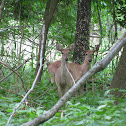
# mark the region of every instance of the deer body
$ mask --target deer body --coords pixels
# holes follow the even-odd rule
[[[91,64],[93,56],[92,56],[94,53],[94,51],[88,50],[87,52],[86,50],[86,55],[84,61],[85,62],[81,65],[73,63],[71,63],[69,64],[70,68],[74,74],[73,75],[75,79],[76,82],[87,72],[89,71]],[[81,87],[80,90],[81,95],[84,91],[84,87]]]
[[[62,49],[61,45],[59,45],[57,46],[57,50],[61,51],[62,55],[62,59],[60,63],[60,67],[56,69],[54,75],[55,73],[55,81],[58,88],[59,97],[61,98],[69,89],[70,88],[72,87],[73,83],[73,81],[71,77],[66,68],[68,68],[71,73],[73,72],[69,69],[68,65],[69,53],[69,52],[74,49],[74,48],[73,44],[71,44],[69,49]]]
[[[89,71],[91,64],[92,60],[92,56],[94,53],[94,51],[88,50],[87,52],[86,50],[86,55],[84,61],[82,65],[77,64],[73,63],[69,63],[69,66],[72,71],[73,71],[75,78],[76,82],[77,81],[88,71]]]
[[[54,83],[55,79],[55,75],[56,71],[61,65],[61,60],[57,61],[55,61],[55,62],[50,64],[48,67],[48,71],[50,75],[51,83]]]
[[[89,50],[87,51],[86,52],[85,59],[83,64],[81,65],[73,63],[68,63],[68,68],[69,66],[70,71],[72,74],[76,82],[90,69],[92,58],[93,53],[94,55],[94,51]],[[56,73],[55,71],[63,64],[61,62],[63,61],[55,61],[55,62],[51,64],[51,65],[48,70],[49,70],[49,72],[50,74],[53,74],[52,78],[54,78],[54,77]],[[81,94],[83,92],[83,88],[81,88],[80,90]],[[51,71],[53,73],[50,73],[50,71]],[[52,69],[50,70],[49,69]]]

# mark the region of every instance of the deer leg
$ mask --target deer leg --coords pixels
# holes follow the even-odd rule
[[[59,98],[63,97],[62,96],[62,94],[60,86],[58,88]]]
[[[75,96],[77,99],[78,95],[78,92],[75,92]]]
[[[54,83],[55,77],[56,76],[52,73],[50,73],[51,83]]]
[[[69,87],[66,87],[65,90],[65,94],[69,89]]]
[[[86,82],[86,93],[88,93],[88,84]]]
[[[81,86],[80,90],[80,94],[83,94],[84,92],[84,86]]]

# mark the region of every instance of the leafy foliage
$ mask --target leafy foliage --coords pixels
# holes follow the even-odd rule
[[[126,114],[125,107],[125,97],[124,99],[120,99],[120,103],[117,105],[114,104],[115,98],[111,95],[109,94],[110,90],[107,90],[107,83],[110,83],[111,73],[108,72],[109,68],[107,68],[102,72],[104,73],[98,73],[95,80],[99,81],[98,82],[94,84],[96,89],[94,94],[90,91],[89,90],[88,95],[85,91],[84,95],[79,95],[79,97],[77,98],[73,97],[66,103],[65,110],[63,108],[52,118],[43,124],[43,125],[47,126],[52,125],[60,126],[65,125],[100,125],[98,126],[112,125],[116,126],[117,125],[122,125],[122,126],[126,124],[125,118]],[[31,93],[27,99],[28,105],[26,105],[26,102],[17,110],[13,118],[11,123],[15,125],[19,125],[33,119],[39,115],[43,113],[52,107],[57,101],[59,99],[56,85],[54,84],[50,84],[49,75],[47,71],[46,70],[42,78],[42,82],[38,85],[36,85],[34,90]],[[9,117],[12,112],[14,107],[21,101],[22,97],[25,93],[26,92],[21,92],[17,94],[0,89],[0,105],[1,109],[0,110],[0,115],[1,119],[0,126],[5,125]],[[29,73],[30,73],[27,78],[23,79],[26,80],[27,84],[32,82],[33,80],[33,73],[29,71],[32,70],[32,67],[26,67],[26,77],[28,72]],[[6,85],[7,88],[8,86],[9,82],[5,81],[2,85]],[[92,83],[88,82],[88,88],[91,88],[91,84]],[[102,77],[101,79],[97,79],[97,77]],[[61,111],[63,111],[63,117],[61,112]],[[101,88],[105,88],[102,91]],[[30,79],[28,80],[26,79],[28,78]],[[10,83],[10,84],[14,81],[10,82]],[[14,88],[10,88],[11,90]]]
[[[59,126],[67,125],[65,126],[74,125],[72,126],[81,125],[88,125],[86,126],[95,125],[104,126],[108,125],[109,126],[114,125],[114,126],[118,125],[122,125],[124,126],[126,123],[124,115],[126,115],[126,113],[122,110],[125,109],[125,105],[121,103],[117,106],[113,105],[114,101],[112,96],[106,95],[111,98],[106,98],[106,96],[102,96],[102,94],[99,94],[99,91],[98,93],[99,95],[99,96],[95,94],[90,93],[85,97],[77,99],[76,104],[75,102],[74,104],[72,100],[68,102],[67,103],[67,107],[64,113],[64,115],[61,119],[61,114],[60,112],[58,113],[51,119],[44,124],[44,126],[51,125],[61,125]]]
[[[125,118],[126,114],[126,106],[125,108],[126,101],[125,96],[123,99],[119,99],[120,103],[117,105],[114,104],[115,98],[109,94],[110,90],[108,90],[114,73],[120,57],[120,53],[108,66],[105,70],[99,73],[92,78],[88,83],[89,93],[84,92],[84,95],[80,95],[78,98],[72,97],[66,104],[65,111],[62,107],[63,117],[60,111],[51,119],[44,123],[45,126],[53,125],[57,126],[80,125],[93,126],[91,125],[108,126],[125,126],[126,124]],[[42,21],[44,14],[47,0],[39,1],[31,0],[7,0],[4,9],[0,27],[0,58],[3,62],[14,70],[16,68],[25,61],[28,57],[37,56],[38,52],[39,35],[42,27]],[[21,68],[17,70],[17,74],[14,73],[10,76],[0,83],[0,125],[2,126],[6,125],[6,123],[15,106],[20,102],[22,98],[31,87],[35,77],[34,76],[36,64],[36,57],[29,60],[29,62],[24,64]],[[16,112],[12,119],[11,123],[15,125],[20,125],[35,118],[49,109],[56,103],[59,98],[57,92],[57,88],[55,84],[50,84],[50,79],[49,74],[47,70],[47,66],[45,64],[41,83],[35,86],[34,90],[33,90],[24,103]],[[76,26],[77,10],[77,0],[68,1],[70,0],[64,0],[59,3],[53,20],[49,29],[48,40],[46,50],[46,58],[49,59],[49,56],[54,60],[56,56],[55,51],[53,56],[49,53],[55,50],[55,42],[68,46],[75,41]],[[98,3],[92,0],[92,19],[91,24],[92,28],[91,33],[95,33],[99,38],[100,34],[100,29],[98,25],[99,24],[98,11],[97,6],[99,7],[102,25],[102,29],[103,37],[97,57],[98,58],[93,61],[92,65],[97,61],[101,60],[107,53],[110,48],[114,43],[115,27],[113,24],[113,3],[108,0],[98,1]],[[122,32],[122,28],[121,26],[125,27],[125,5],[123,0],[116,0],[114,4],[116,12],[118,38]],[[2,64],[0,64],[0,80],[9,74],[11,70],[6,67]],[[90,90],[92,83],[94,83],[96,89],[94,95]],[[21,47],[20,60],[19,59],[20,46],[22,34],[24,32],[22,43]],[[92,40],[90,44],[91,46],[96,43]],[[20,19],[19,18],[19,12],[20,12]],[[121,90],[124,92],[126,90]],[[21,13],[20,10],[20,6],[21,8]]]
[[[89,94],[86,94],[77,98],[73,97],[71,100],[66,103],[65,110],[62,109],[62,110],[56,114],[53,118],[48,121],[44,123],[44,126],[54,125],[56,126],[60,125],[60,126],[64,125],[68,126],[71,125],[75,126],[76,125],[95,125],[104,126],[108,125],[109,126],[114,125],[112,126],[122,125],[122,126],[126,125],[125,116],[126,116],[125,99],[121,100],[119,104],[118,105],[114,105],[114,97],[108,94],[109,91],[105,92],[104,96],[103,94],[103,90],[102,92],[98,90],[94,94],[90,92],[87,93]],[[45,111],[53,106],[58,98],[54,96],[58,96],[55,92],[50,90],[48,93],[37,100],[35,100],[35,104],[36,103],[39,102],[40,104],[35,107],[26,106],[22,105],[21,108],[23,108],[21,111],[21,109],[16,112],[11,122],[15,125],[19,125],[32,119],[45,112]],[[0,98],[1,105],[1,110],[0,115],[1,119],[0,126],[5,125],[8,118],[10,114],[15,106],[21,99],[21,97],[16,97],[15,95],[9,94],[5,97],[1,95]],[[32,94],[31,93],[32,99],[36,97]],[[61,111],[64,111],[63,112],[63,116],[61,117]],[[34,95],[38,95],[39,91]],[[41,85],[39,88],[40,89]],[[48,98],[48,103],[47,101]],[[33,106],[34,102],[32,105]]]

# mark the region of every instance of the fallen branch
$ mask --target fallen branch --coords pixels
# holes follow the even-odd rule
[[[0,82],[1,82],[7,78],[13,73],[14,73],[14,71],[18,70],[18,69],[31,59],[34,57],[34,56],[30,58],[29,57],[26,61],[25,59],[25,62],[21,64],[14,70],[5,77],[0,80]]]
[[[52,87],[49,88],[42,94],[34,99],[33,101],[35,101],[35,100],[40,98],[48,92]]]
[[[0,63],[4,65],[4,66],[8,68],[16,74],[17,74],[17,76],[21,79],[23,86],[23,87],[25,90],[26,92],[26,89],[25,89],[23,80],[20,75],[16,72],[10,67],[6,64],[0,60]]]
[[[79,90],[82,85],[84,85],[89,78],[98,72],[101,71],[106,68],[106,67],[115,56],[121,49],[126,43],[126,30],[123,35],[121,37],[112,47],[109,52],[105,57],[105,58],[98,62],[84,75],[82,77],[71,89],[67,92],[66,93],[52,108],[42,115],[39,116],[33,120],[30,121],[22,125],[23,126],[36,126],[43,123],[48,120],[55,115],[58,111],[70,98],[77,90]]]
[[[30,93],[34,88],[35,84],[36,84],[40,73],[43,66],[44,65],[46,64],[42,64],[43,59],[42,55],[43,51],[42,52],[43,48],[44,39],[45,29],[45,22],[43,22],[42,35],[43,37],[41,47],[40,60],[40,67],[39,68],[36,76],[31,88],[25,95],[19,104],[14,108],[12,113],[9,118],[7,122],[7,126],[9,124],[15,112],[23,103]]]

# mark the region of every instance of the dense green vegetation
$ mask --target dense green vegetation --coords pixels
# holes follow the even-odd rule
[[[0,82],[0,126],[5,126],[9,117],[13,110],[22,99],[28,90],[30,89],[35,78],[34,74],[35,74],[37,56],[38,52],[39,37],[42,26],[42,21],[44,14],[47,0],[39,1],[32,0],[16,1],[7,0],[0,24],[0,80],[8,75],[12,71],[14,70],[20,65],[29,57],[35,56],[21,67],[14,73],[7,78]],[[111,95],[109,89],[115,69],[118,64],[120,56],[120,52],[119,55],[115,57],[105,70],[98,73],[94,76],[88,81],[88,93],[85,92],[77,98],[74,96],[66,103],[65,108],[63,108],[52,118],[43,124],[40,125],[45,126],[73,126],[77,125],[81,126],[126,126],[126,120],[125,118],[126,114],[126,100],[125,95],[121,98],[119,98],[119,103],[117,106],[115,103],[115,96]],[[99,39],[102,36],[100,31],[97,5],[100,11],[100,19],[102,23],[102,32],[103,40],[98,39],[96,40],[101,42],[101,43],[97,58],[96,56],[97,54],[94,55],[94,59],[91,66],[93,66],[95,62],[101,60],[107,53],[116,40],[121,35],[124,30],[126,20],[125,16],[126,8],[125,9],[126,4],[124,0],[120,0],[114,1],[114,6],[113,5],[113,2],[109,2],[108,0],[98,1],[98,3],[92,1],[91,11],[92,15],[91,20],[91,27],[90,32],[93,33],[94,31]],[[12,118],[10,126],[17,126],[22,124],[33,119],[39,115],[52,108],[59,99],[57,88],[55,83],[51,85],[49,74],[47,69],[48,65],[44,65],[44,70],[41,81],[39,84],[38,83],[25,101],[16,112]],[[46,49],[46,53],[45,53],[47,60],[56,60],[55,43],[58,42],[67,46],[75,42],[76,25],[77,11],[77,0],[68,1],[64,0],[59,3],[53,20],[50,25],[47,40]],[[90,38],[90,47],[94,46],[96,41]],[[95,86],[95,92],[92,94],[91,87],[93,82]],[[115,8],[115,13],[116,17],[114,19],[113,12],[113,7]],[[122,92],[126,92],[126,90],[119,90]],[[54,53],[54,57],[50,56]],[[21,37],[24,39],[21,42]],[[23,8],[19,11],[21,6]],[[116,26],[114,25],[116,20]],[[117,28],[115,31],[115,27]]]
[[[107,69],[100,73],[96,76],[97,82],[98,83],[94,85],[96,89],[94,95],[90,90],[87,94],[85,91],[84,95],[81,95],[77,98],[73,97],[66,103],[65,108],[66,109],[62,108],[63,112],[63,116],[61,111],[60,111],[51,119],[42,125],[48,126],[49,125],[61,125],[88,125],[88,126],[92,125],[96,125],[105,126],[107,125],[112,126],[110,125],[119,126],[117,125],[125,126],[126,124],[125,116],[126,114],[126,109],[125,107],[126,103],[126,99],[119,99],[120,103],[117,105],[114,104],[115,98],[111,95],[109,94],[110,90],[107,90],[107,87],[105,87],[102,90],[103,86],[107,86],[106,83],[110,83],[111,79],[111,73],[108,72],[108,67]],[[34,91],[29,95],[28,100],[22,105],[21,105],[19,110],[17,111],[12,119],[12,124],[17,125],[19,125],[23,123],[33,119],[39,115],[43,113],[49,109],[56,103],[58,99],[58,95],[57,88],[54,84],[50,84],[49,78],[49,74],[46,72],[42,79],[42,81],[39,85],[35,87]],[[15,94],[14,92],[9,92],[9,90],[10,90],[14,90],[11,83],[15,81],[11,80],[13,81],[9,80],[5,82],[1,85],[7,85],[4,87],[9,87],[11,88],[6,88],[7,90],[0,89],[0,99],[1,105],[0,103],[1,108],[0,117],[1,118],[0,125],[5,125],[9,117],[12,112],[14,107],[19,103],[22,98],[23,97],[20,96],[25,94],[24,92],[20,92]],[[29,77],[27,84],[31,84],[33,80],[32,78],[33,76],[32,74],[26,75],[28,74],[24,74]],[[28,68],[27,70],[26,68],[26,73],[30,73]],[[89,90],[91,87],[91,83],[89,83]],[[28,102],[28,105],[25,104]],[[12,79],[14,78],[9,78]]]

